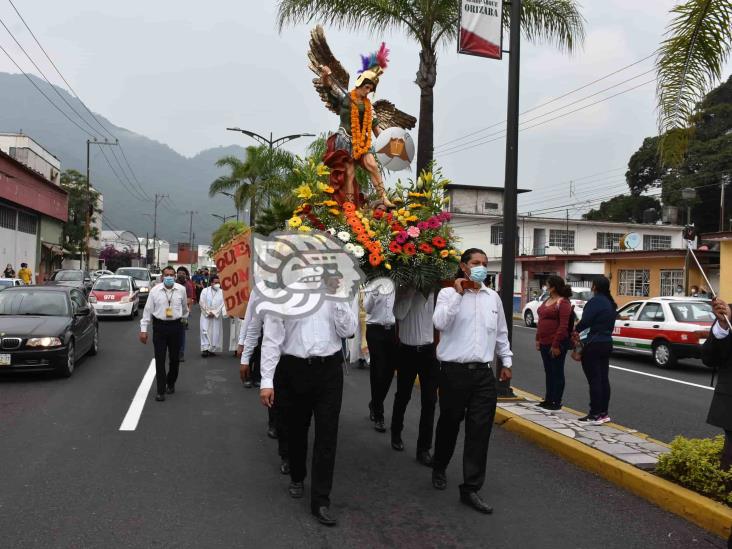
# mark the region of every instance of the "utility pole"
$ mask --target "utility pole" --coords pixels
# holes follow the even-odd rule
[[[502,250],[501,288],[500,294],[507,324],[509,341],[512,341],[513,315],[513,302],[515,267],[517,214],[517,180],[518,158],[519,122],[520,47],[521,0],[511,0],[508,93],[506,154],[503,225],[504,229],[504,236]],[[498,396],[509,397],[514,396],[509,382],[498,382]]]
[[[90,170],[90,147],[92,144],[97,145],[106,145],[113,146],[118,145],[118,141],[112,142],[106,140],[100,141],[95,138],[91,140],[86,140],[86,211],[85,220],[84,243],[84,250],[80,251],[80,268],[84,271],[84,256],[86,253],[86,268],[88,271],[90,259],[89,245],[93,207],[91,197]]]
[[[153,236],[154,254],[154,264],[156,268],[159,267],[158,262],[158,257],[159,247],[157,243],[157,214],[158,204],[165,198],[170,196],[166,194],[160,194],[156,193],[154,200],[154,232]]]
[[[189,237],[188,241],[189,247],[189,258],[191,258],[190,268],[192,271],[193,263],[192,259],[193,249],[193,229],[192,231],[193,215],[198,211],[187,211],[190,215],[189,230]]]

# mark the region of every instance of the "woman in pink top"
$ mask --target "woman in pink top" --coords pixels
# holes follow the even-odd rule
[[[572,307],[569,300],[572,294],[571,287],[560,277],[555,275],[547,278],[547,285],[550,296],[538,309],[538,320],[536,336],[536,348],[541,353],[546,379],[546,390],[544,399],[538,406],[551,410],[559,410],[562,406],[562,399],[565,385],[564,366],[566,356],[570,343],[570,323],[572,315]]]

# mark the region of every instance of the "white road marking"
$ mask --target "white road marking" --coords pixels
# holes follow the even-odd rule
[[[119,428],[120,431],[134,431],[136,429],[148,396],[150,388],[155,378],[156,369],[155,366],[155,359],[152,359],[148,368],[138,388],[127,412]]]

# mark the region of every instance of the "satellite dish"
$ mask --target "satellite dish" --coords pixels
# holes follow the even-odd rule
[[[630,233],[625,236],[623,241],[625,249],[634,250],[640,247],[642,241],[641,236],[637,233]]]
[[[396,127],[392,127],[381,132],[374,144],[376,155],[379,161],[384,168],[390,171],[398,171],[408,169],[410,166],[415,154],[415,145],[410,135],[406,130]]]

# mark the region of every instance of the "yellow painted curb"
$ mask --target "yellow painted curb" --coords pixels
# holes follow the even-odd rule
[[[730,535],[732,527],[732,509],[671,482],[646,472],[575,440],[534,423],[498,407],[495,422],[507,430],[515,433],[559,455],[575,464],[600,476],[673,513],[726,540]]]

